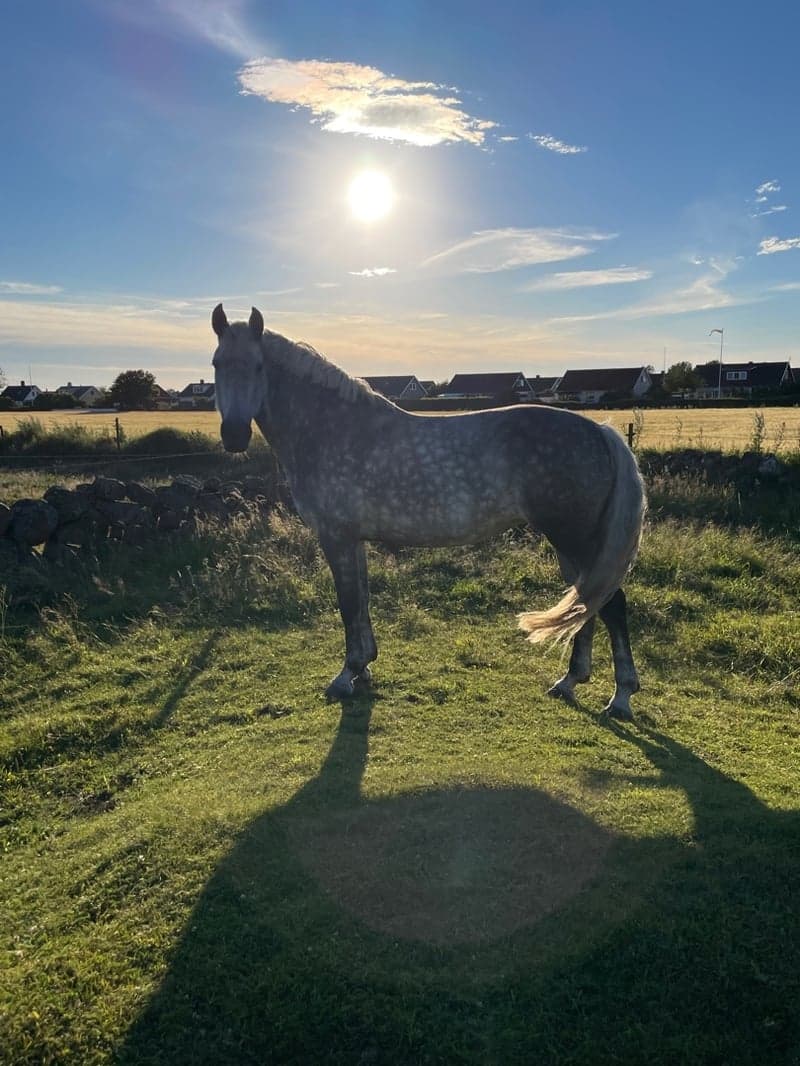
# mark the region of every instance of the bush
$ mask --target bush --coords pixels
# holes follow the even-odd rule
[[[188,431],[167,427],[163,427],[133,439],[124,446],[125,454],[136,455],[160,455],[209,452],[214,449],[215,443],[210,437],[199,431]]]

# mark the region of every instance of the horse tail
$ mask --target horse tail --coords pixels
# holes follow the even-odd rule
[[[565,641],[571,638],[604,606],[619,587],[635,560],[639,547],[647,504],[643,483],[635,458],[620,434],[610,425],[600,425],[599,429],[603,433],[612,463],[612,484],[598,527],[598,549],[592,563],[580,572],[575,582],[555,606],[546,611],[521,613],[518,617],[520,627],[532,642]]]

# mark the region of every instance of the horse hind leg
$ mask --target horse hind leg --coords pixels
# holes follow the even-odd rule
[[[575,693],[575,686],[589,681],[591,675],[592,653],[592,646],[595,627],[595,618],[593,617],[586,622],[573,639],[568,669],[567,673],[554,684],[548,691],[548,695],[562,699],[568,703],[573,705],[578,702]]]
[[[575,686],[589,681],[591,675],[593,638],[595,627],[595,618],[591,617],[573,638],[571,653],[567,673],[548,690],[548,695],[561,699],[572,705],[576,704]],[[573,583],[577,575],[577,570],[565,556],[558,554],[560,568],[565,581]]]
[[[609,716],[623,720],[631,720],[633,716],[630,704],[630,697],[640,690],[639,680],[632,655],[627,620],[626,596],[620,587],[600,611],[600,616],[609,632],[613,658],[615,681],[615,692],[604,710]]]

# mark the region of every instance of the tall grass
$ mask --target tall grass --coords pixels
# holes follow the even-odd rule
[[[95,429],[78,422],[57,424],[45,427],[41,420],[35,417],[26,417],[18,421],[15,431],[0,438],[0,454],[25,455],[37,456],[42,455],[92,455],[112,451],[115,446],[115,440],[107,428]]]

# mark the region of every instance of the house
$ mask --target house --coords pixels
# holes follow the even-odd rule
[[[413,375],[387,375],[385,376],[371,376],[363,378],[374,391],[393,401],[404,399],[418,399],[426,396],[427,392],[422,383]]]
[[[721,376],[719,361],[696,366],[695,371],[703,381],[694,392],[694,397],[702,399],[710,399],[718,396],[749,395],[754,391],[777,391],[794,383],[793,372],[788,360],[771,362],[723,363]]]
[[[499,402],[517,402],[530,401],[533,397],[532,389],[525,376],[520,372],[497,372],[495,373],[457,373],[444,388],[441,394],[442,399],[488,398]]]
[[[534,376],[527,375],[527,381],[530,387],[534,397],[538,400],[543,398],[552,400],[555,388],[560,380],[560,377],[547,377],[537,374]]]
[[[1,397],[11,401],[17,407],[30,407],[42,391],[37,386],[31,385],[26,385],[23,380],[18,386],[7,386],[0,395]]]
[[[56,395],[65,396],[69,396],[79,404],[86,406],[90,406],[102,397],[102,390],[92,385],[73,385],[70,381],[67,384],[56,389]]]
[[[178,394],[176,390],[168,391],[156,383],[153,385],[153,396],[156,408],[160,410],[169,409],[174,403],[178,402]]]
[[[198,383],[189,383],[178,395],[178,408],[184,408],[207,407],[215,402],[215,382],[206,382],[201,378]]]
[[[646,366],[627,368],[605,368],[585,370],[567,370],[554,390],[556,399],[560,401],[570,401],[586,405],[598,403],[605,397],[613,396],[639,398],[648,392],[651,386],[651,376]]]

